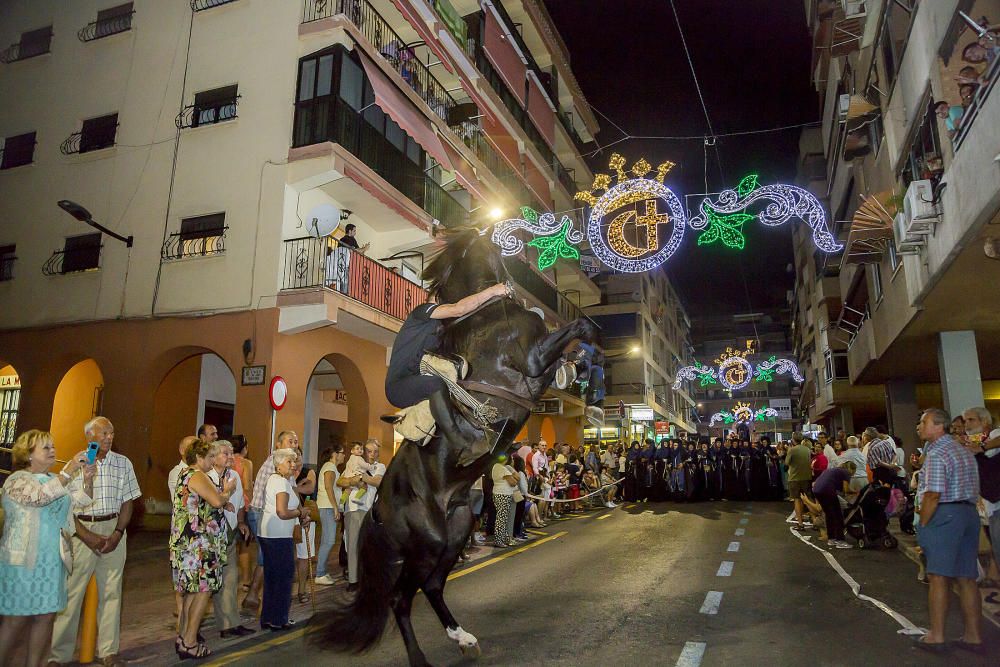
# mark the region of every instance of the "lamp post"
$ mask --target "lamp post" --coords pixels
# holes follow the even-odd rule
[[[133,247],[133,236],[129,236],[125,237],[110,230],[94,220],[91,214],[86,208],[79,204],[70,200],[58,200],[57,205],[66,212],[76,219],[87,224],[105,234],[124,243],[129,248]]]

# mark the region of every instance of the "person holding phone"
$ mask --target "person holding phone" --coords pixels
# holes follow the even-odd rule
[[[3,485],[2,505],[7,519],[0,546],[0,665],[7,665],[16,646],[26,644],[26,664],[44,664],[50,647],[54,618],[67,602],[66,576],[60,543],[74,529],[71,508],[90,505],[96,466],[87,464],[87,451],[78,452],[56,476],[49,472],[56,459],[52,436],[47,431],[29,430],[18,437],[11,450],[13,472]]]

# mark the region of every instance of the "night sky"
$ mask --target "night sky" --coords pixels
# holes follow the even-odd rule
[[[570,50],[572,67],[590,104],[631,135],[682,136],[708,134],[708,127],[686,59],[669,0],[546,0],[546,5]],[[674,0],[714,130],[718,134],[818,121],[818,100],[810,84],[811,45],[801,0]],[[697,318],[783,306],[794,277],[785,271],[792,258],[791,231],[795,221],[773,229],[754,221],[745,225],[746,249],[741,252],[717,245],[698,248],[696,230],[687,229],[682,246],[665,265],[691,316]],[[800,129],[745,137],[720,137],[708,151],[708,192],[734,187],[746,173],[759,173],[761,184],[794,181]],[[643,156],[654,166],[667,159],[678,163],[665,181],[680,197],[705,192],[704,145],[701,140],[627,140],[587,159],[595,173],[606,172],[609,155],[617,150],[631,163]],[[623,134],[597,112],[602,129],[596,140],[603,146],[620,139]],[[690,198],[689,204],[695,207],[701,198]]]

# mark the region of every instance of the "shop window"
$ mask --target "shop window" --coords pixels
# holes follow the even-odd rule
[[[18,415],[20,388],[11,388],[0,390],[0,447],[5,447],[9,448],[15,442],[17,433],[17,419]]]

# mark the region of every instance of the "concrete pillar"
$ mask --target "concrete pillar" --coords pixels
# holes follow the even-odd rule
[[[952,416],[960,414],[967,408],[985,405],[974,331],[968,331],[943,331],[939,333],[938,357],[944,407]]]
[[[849,435],[854,434],[853,410],[851,406],[842,406],[839,410],[837,421],[838,423],[837,428],[842,429]],[[846,448],[846,443],[843,444]]]
[[[888,426],[890,433],[899,436],[903,443],[904,450],[908,455],[919,446],[918,438],[916,434],[916,425],[919,419],[920,413],[917,403],[915,382],[908,380],[893,380],[885,384],[885,394],[886,412],[888,419]]]

